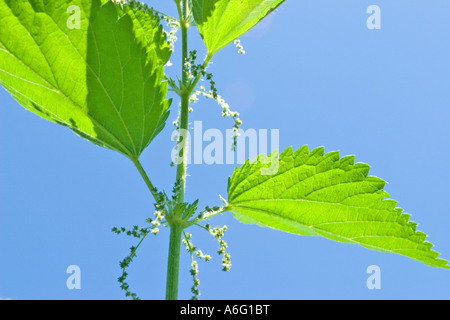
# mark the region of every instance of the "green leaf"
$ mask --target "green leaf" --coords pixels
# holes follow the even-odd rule
[[[133,6],[120,5],[104,0],[57,0],[53,1],[33,0],[0,0],[0,82],[22,106],[46,119],[68,127],[81,136],[94,143],[122,153],[131,158],[137,158],[164,126],[170,104],[166,99],[167,83],[163,81],[163,65],[167,62],[170,51],[157,16]]]
[[[409,221],[409,215],[403,213],[402,209],[396,207],[397,202],[389,199],[389,195],[383,190],[385,183],[382,179],[368,175],[369,166],[362,163],[354,163],[354,156],[340,157],[338,152],[324,153],[324,148],[318,148],[310,152],[306,145],[294,152],[290,147],[279,156],[279,169],[275,175],[261,175],[261,169],[268,166],[260,161],[247,162],[239,169],[235,170],[228,183],[228,208],[240,222],[256,224],[291,233],[308,236],[321,236],[333,240],[348,243],[358,244],[369,249],[400,254],[434,267],[449,268],[447,261],[437,258],[439,254],[431,250],[432,244],[425,242],[426,234],[416,230],[417,223]]]
[[[146,47],[148,51],[155,51],[160,62],[160,64],[164,65],[168,62],[171,55],[170,45],[167,41],[166,36],[160,23],[160,17],[150,8],[147,5],[137,1],[130,1],[127,5],[119,6],[120,16],[127,14],[129,15],[133,22],[135,35],[138,41],[140,41],[142,46]],[[103,2],[107,2],[107,0],[102,0]],[[150,53],[148,58],[152,57]]]
[[[194,18],[209,54],[211,56],[231,42],[244,34],[270,13],[278,7],[285,0],[192,0],[192,9]]]

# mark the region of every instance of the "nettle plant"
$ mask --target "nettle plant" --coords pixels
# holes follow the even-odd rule
[[[157,234],[161,225],[170,229],[166,299],[178,299],[178,290],[180,251],[183,244],[190,254],[193,299],[199,296],[198,260],[209,261],[212,257],[197,249],[186,229],[193,227],[205,229],[217,240],[224,272],[231,269],[230,257],[223,236],[228,227],[211,227],[207,220],[219,214],[230,211],[239,221],[305,236],[320,236],[340,242],[358,244],[369,249],[400,254],[433,267],[450,269],[447,261],[440,259],[422,232],[416,230],[416,226],[383,189],[386,181],[369,175],[369,165],[355,162],[354,156],[340,157],[338,152],[324,153],[323,147],[309,151],[307,146],[260,156],[235,169],[228,182],[228,195],[221,206],[211,206],[199,211],[198,200],[191,203],[185,200],[188,138],[183,133],[188,129],[190,106],[200,95],[216,100],[222,108],[222,116],[234,119],[235,142],[241,123],[238,113],[232,111],[219,94],[208,66],[214,55],[227,44],[234,43],[241,54],[246,53],[238,39],[280,5],[285,0],[174,0],[179,18],[169,16],[136,1],[88,0],[0,0],[0,83],[23,107],[45,119],[67,127],[90,142],[121,153],[133,162],[154,198],[155,216],[147,219],[146,227],[113,228],[113,232],[136,237],[137,244],[131,248],[129,256],[119,263],[123,271],[118,280],[127,297],[138,299],[127,283],[127,270],[143,240],[150,234]],[[141,153],[164,128],[171,108],[177,108],[166,96],[170,89],[180,98],[178,118],[173,124],[178,128],[176,175],[171,194],[161,191],[154,186],[139,160]],[[188,50],[188,29],[193,26],[197,28],[206,46],[206,56],[201,64],[197,62],[197,52]],[[164,72],[181,32],[181,76],[172,80]],[[209,87],[198,86],[202,79]]]

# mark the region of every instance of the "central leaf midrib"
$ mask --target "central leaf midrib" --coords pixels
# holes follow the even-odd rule
[[[262,199],[258,200],[253,200],[241,201],[234,203],[230,203],[231,208],[232,207],[237,207],[252,208],[245,205],[248,204],[263,202],[285,202],[283,201],[292,202],[304,202],[320,204],[324,205],[341,206],[348,208],[361,209],[369,210],[382,211],[387,211],[389,210],[367,207],[363,207],[352,205],[348,205],[340,203],[330,202],[319,201],[315,200],[297,199]],[[272,213],[275,214],[277,213]]]
[[[116,105],[115,104],[112,100],[110,96],[106,91],[106,89],[104,89],[105,93],[107,93],[108,97],[112,103],[126,131],[134,150],[135,155],[137,156],[136,146],[133,140],[128,127],[127,127],[123,118],[120,113],[121,110],[123,106],[124,92],[124,87],[123,82],[124,84],[123,71],[123,65],[121,59],[120,54],[118,51],[117,44],[116,33],[113,32],[114,45],[116,49],[116,53],[119,61],[121,65],[121,72],[122,92],[121,97],[122,101],[122,105],[120,106],[120,110],[118,110]],[[101,83],[103,88],[104,88],[103,83],[99,82]],[[95,48],[98,48],[97,44]],[[95,40],[96,42],[96,37]]]
[[[271,216],[293,223],[312,229],[317,232],[318,229],[321,232],[325,232],[330,234],[355,243],[360,244],[366,245],[365,243],[353,240],[355,238],[348,238],[342,235],[317,227],[322,224],[317,224],[307,225],[288,217],[280,215],[274,212],[267,210],[259,209],[240,205],[240,206],[231,205],[231,209],[236,208],[241,208],[252,212],[265,214]],[[376,221],[355,221],[341,222],[344,223],[364,223],[364,222],[369,224],[373,222],[378,223],[397,224],[403,227],[408,227],[401,224],[397,221],[394,222],[374,220]],[[394,237],[396,238],[406,240],[417,245],[423,244],[423,242],[417,242],[409,238],[403,237]],[[373,246],[381,250],[395,250],[393,249],[386,249],[381,247]],[[409,250],[423,251],[425,250],[411,249]],[[265,222],[258,221],[263,224]],[[415,232],[411,229],[412,230],[414,236]]]

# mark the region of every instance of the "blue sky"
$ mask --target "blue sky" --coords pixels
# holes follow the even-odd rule
[[[425,1],[360,1],[298,1],[288,0],[259,26],[241,38],[246,54],[239,55],[232,44],[216,54],[210,69],[214,74],[218,89],[233,109],[240,112],[244,129],[280,129],[280,149],[308,144],[312,148],[325,145],[327,151],[339,150],[342,155],[356,154],[356,160],[371,165],[371,173],[389,182],[386,190],[425,232],[443,258],[450,259],[450,185],[450,125],[450,51],[448,15],[450,4],[447,0]],[[120,154],[94,146],[66,129],[45,121],[20,107],[5,90],[0,89],[0,292],[0,298],[27,299],[124,299],[116,280],[120,273],[119,263],[135,239],[115,235],[110,230],[115,226],[144,225],[144,220],[152,214],[152,201],[147,189],[130,161]],[[201,299],[450,299],[450,271],[431,268],[401,256],[377,252],[316,237],[301,237],[255,226],[242,225],[228,213],[213,219],[211,225],[228,225],[226,236],[233,266],[229,273],[221,272],[216,242],[201,229],[192,229],[194,245],[213,256],[213,261],[199,265]],[[131,289],[144,299],[164,299],[168,230],[163,229],[160,234],[145,241],[129,271]],[[226,196],[227,179],[233,171],[234,165],[190,165],[186,199],[200,199],[200,205],[221,205],[219,195]],[[172,128],[170,123],[143,154],[141,160],[155,184],[170,191],[176,173],[169,165],[173,145],[170,139]],[[217,128],[224,131],[232,126],[232,120],[220,118],[220,108],[213,102],[202,99],[195,107],[190,121],[202,120],[204,129]],[[190,298],[189,256],[183,251],[180,274],[180,299]],[[66,267],[77,264],[81,269],[81,290],[67,290]],[[374,3],[381,8],[381,30],[368,30],[366,8]],[[381,290],[368,290],[366,268],[377,264],[381,270]],[[175,15],[172,0],[144,1],[162,11]],[[196,29],[191,28],[191,49],[198,48],[200,58],[204,50]],[[180,51],[178,46],[171,60],[175,65],[166,71],[173,76],[178,72]],[[169,120],[174,120],[177,111],[173,110]]]

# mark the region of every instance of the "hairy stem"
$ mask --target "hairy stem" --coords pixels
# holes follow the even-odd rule
[[[188,21],[185,20],[187,15],[187,0],[183,0],[181,23],[182,39],[182,81],[180,117],[179,130],[188,130],[189,104],[190,91],[187,87],[188,81],[188,73],[189,71],[185,65],[186,60],[188,56]],[[178,196],[178,201],[183,203],[184,197],[186,181],[185,180],[186,176],[187,154],[186,147],[187,149],[187,142],[184,138],[179,144],[181,161],[177,167],[177,174],[176,179],[180,184],[180,188]]]
[[[187,86],[189,71],[185,64],[188,54],[188,33],[189,23],[188,19],[189,13],[188,0],[182,0],[181,3],[177,2],[177,6],[180,16],[180,21],[182,36],[182,79],[180,117],[179,130],[188,130],[189,103],[189,99],[191,92]],[[176,219],[170,224],[170,238],[167,275],[166,292],[166,300],[176,300],[178,296],[179,268],[181,240],[181,236],[184,228]],[[176,198],[178,203],[184,202],[185,187],[186,181],[187,149],[187,141],[184,139],[179,142],[181,162],[177,165],[176,183],[179,183],[179,189]]]
[[[166,295],[166,300],[177,300],[178,298],[179,267],[180,255],[181,239],[183,231],[183,227],[177,224],[173,224],[170,228],[170,239],[169,248],[168,265],[167,272]]]

